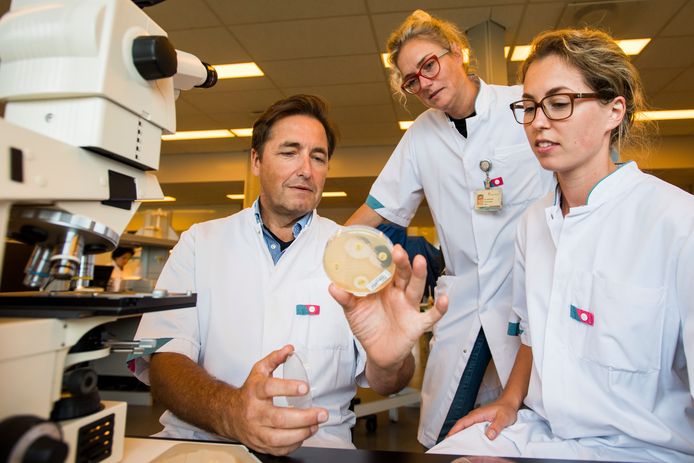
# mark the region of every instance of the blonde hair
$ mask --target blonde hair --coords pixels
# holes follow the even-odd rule
[[[405,20],[396,30],[392,32],[387,42],[388,61],[390,65],[390,84],[393,91],[404,99],[405,95],[401,88],[403,76],[397,66],[397,59],[402,48],[407,41],[414,38],[424,38],[435,42],[449,50],[457,49],[460,54],[470,50],[470,46],[465,34],[461,32],[455,24],[432,16],[428,13],[418,9],[408,16]],[[469,65],[464,63],[465,72],[469,72]]]
[[[646,149],[646,135],[653,125],[635,120],[636,114],[646,108],[645,96],[639,74],[634,65],[612,37],[601,31],[586,28],[584,29],[567,29],[544,32],[535,37],[531,45],[531,52],[519,70],[519,80],[524,82],[528,69],[532,63],[548,56],[558,56],[568,64],[576,68],[582,75],[585,82],[599,97],[605,103],[619,96],[625,97],[626,113],[620,125],[612,130],[610,141],[610,149],[619,151],[623,144],[632,144]]]

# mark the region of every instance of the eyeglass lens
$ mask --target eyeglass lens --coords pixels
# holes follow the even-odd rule
[[[571,116],[573,109],[573,100],[570,95],[562,94],[550,95],[544,98],[538,103],[532,100],[522,100],[512,106],[515,119],[520,123],[524,124],[528,124],[532,122],[536,115],[537,107],[540,106],[548,119],[553,120],[562,120]]]
[[[440,65],[436,55],[434,55],[427,59],[421,66],[417,73],[407,78],[402,87],[406,91],[412,94],[416,94],[421,88],[419,76],[430,79],[435,78],[438,74],[440,69]]]

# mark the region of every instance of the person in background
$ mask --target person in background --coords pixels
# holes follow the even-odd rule
[[[437,292],[449,296],[450,309],[434,328],[431,349],[425,371],[418,439],[425,447],[431,447],[443,438],[458,419],[464,416],[478,403],[496,398],[510,371],[519,341],[516,335],[507,331],[511,300],[511,272],[513,260],[513,239],[518,218],[529,204],[550,190],[553,181],[551,173],[544,171],[533,155],[523,131],[508,110],[508,105],[521,97],[521,87],[489,85],[472,74],[466,57],[470,54],[468,41],[455,25],[417,9],[392,34],[387,45],[392,72],[391,86],[402,95],[411,93],[429,109],[419,116],[405,134],[373,185],[365,203],[346,223],[377,226],[385,220],[407,227],[423,199],[428,203],[442,248],[446,268],[437,285]],[[480,385],[493,357],[493,364],[481,391]]]
[[[109,291],[114,291],[116,292],[120,290],[122,281],[126,275],[125,267],[135,254],[135,249],[128,247],[117,247],[111,254],[113,269],[109,281],[108,287]]]
[[[318,216],[315,210],[322,193],[336,137],[323,101],[311,95],[299,95],[278,101],[267,109],[253,125],[251,168],[260,181],[260,195],[253,205],[227,218],[196,224],[183,234],[163,269],[157,287],[177,292],[191,290],[197,294],[197,307],[144,314],[135,338],[172,338],[151,357],[140,357],[130,364],[138,378],[151,385],[153,397],[168,409],[159,420],[166,427],[158,436],[207,440],[232,439],[260,452],[283,455],[302,445],[352,448],[350,430],[356,419],[349,406],[359,384],[386,395],[404,388],[414,371],[413,344],[446,311],[446,297],[439,299],[434,309],[420,314],[419,306],[426,280],[426,261],[419,255],[411,267],[406,252],[396,245],[391,255],[397,267],[392,283],[378,293],[360,299],[330,285],[322,263],[326,242],[340,227],[332,221]],[[307,364],[308,382],[282,378],[285,360],[294,352]],[[313,404],[307,408],[288,407],[287,397],[304,396]]]
[[[556,173],[558,188],[530,207],[522,217],[516,240],[513,313],[522,341],[510,379],[498,401],[475,410],[460,420],[434,452],[592,460],[694,462],[694,284],[694,196],[641,171],[635,162],[615,164],[621,147],[632,138],[636,114],[645,109],[642,86],[637,71],[615,41],[605,33],[586,29],[550,31],[535,37],[530,55],[519,70],[524,87],[523,98],[511,105],[516,120],[523,126],[540,164]]]

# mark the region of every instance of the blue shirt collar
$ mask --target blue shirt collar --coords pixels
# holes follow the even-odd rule
[[[260,211],[259,198],[257,198],[252,205],[256,220],[262,231],[266,244],[275,264],[276,264],[284,252],[281,250],[279,242],[272,235],[264,225]],[[309,226],[313,216],[313,211],[310,211],[302,217],[294,224],[292,232],[295,240],[305,228]]]

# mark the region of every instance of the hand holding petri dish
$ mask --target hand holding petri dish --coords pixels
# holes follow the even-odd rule
[[[299,396],[285,396],[289,406],[296,408],[312,408],[312,400],[311,387],[308,375],[307,367],[298,353],[294,352],[287,357],[283,367],[283,379],[304,381],[308,387],[308,391],[305,395]]]
[[[395,269],[392,257],[393,244],[383,233],[373,228],[365,226],[347,226],[336,232],[327,242],[323,259],[324,268],[331,281],[341,288],[357,296],[364,296],[377,292],[388,284],[392,279]]]

